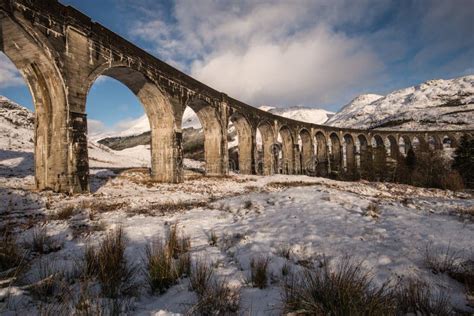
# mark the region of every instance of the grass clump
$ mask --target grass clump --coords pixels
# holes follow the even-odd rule
[[[217,234],[213,231],[211,231],[209,236],[208,241],[210,246],[217,246],[218,241],[218,237]]]
[[[162,294],[173,285],[176,284],[180,277],[191,274],[191,259],[188,252],[191,246],[189,236],[178,235],[177,224],[170,227],[165,244],[161,240],[157,240],[146,247],[145,258],[145,273],[152,292]]]
[[[250,264],[250,280],[254,287],[256,287],[262,289],[266,288],[268,281],[268,272],[267,274],[268,267],[270,260],[268,257],[261,257],[257,258],[252,258]]]
[[[394,314],[395,308],[392,292],[385,287],[378,288],[374,285],[370,274],[362,270],[361,262],[356,262],[349,258],[344,258],[340,262],[332,271],[326,262],[322,268],[317,270],[305,270],[299,274],[288,277],[284,285],[283,304],[285,313],[290,313],[294,312],[303,315],[389,315]]]
[[[211,284],[214,273],[212,266],[208,264],[201,260],[197,260],[193,265],[191,272],[190,281],[190,289],[198,294],[198,296],[204,295],[206,291],[207,291]]]
[[[415,279],[410,279],[399,285],[395,292],[395,299],[398,313],[420,315],[453,315],[453,309],[450,303],[450,297],[445,292],[439,291],[438,293],[434,293],[427,284]]]
[[[124,256],[126,245],[125,236],[122,227],[108,233],[98,247],[87,246],[85,250],[85,263],[84,265],[85,275],[96,277],[101,286],[101,292],[105,297],[114,298],[124,295],[133,295],[136,289],[135,278],[137,270],[135,266],[129,264]]]
[[[77,213],[77,209],[73,205],[69,205],[69,206],[63,208],[55,212],[48,217],[52,220],[68,220],[72,217]]]
[[[221,281],[213,280],[208,286],[205,291],[198,295],[198,301],[187,314],[194,315],[237,315],[239,310],[240,302],[240,289],[231,286],[224,280],[219,280]]]
[[[15,239],[13,235],[10,232],[6,231],[0,236],[0,272],[15,268],[21,263],[22,257],[22,252]]]
[[[61,246],[54,239],[48,235],[46,227],[36,227],[32,230],[30,239],[25,241],[25,247],[31,250],[32,252],[40,254],[46,254],[60,250]]]

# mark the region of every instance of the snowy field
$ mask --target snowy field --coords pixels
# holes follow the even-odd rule
[[[173,225],[190,238],[190,254],[193,262],[204,261],[214,268],[216,277],[227,282],[240,295],[238,315],[278,315],[282,313],[282,287],[286,278],[284,271],[298,272],[311,267],[318,268],[325,262],[336,263],[349,256],[362,263],[364,268],[372,274],[377,285],[411,279],[422,280],[435,293],[444,293],[457,311],[474,314],[474,298],[468,295],[464,286],[446,273],[435,271],[426,263],[426,253],[443,258],[447,253],[458,263],[474,265],[474,201],[472,195],[432,189],[423,189],[404,185],[366,182],[344,182],[304,176],[245,176],[234,174],[227,177],[203,177],[203,163],[185,159],[185,182],[180,184],[155,184],[148,179],[149,148],[145,145],[116,152],[93,142],[89,143],[91,175],[91,193],[71,196],[49,192],[34,192],[32,114],[20,108],[4,109],[0,116],[0,233],[8,227],[12,231],[19,249],[31,249],[31,243],[41,232],[48,237],[48,249],[42,253],[28,250],[22,258],[27,264],[21,275],[0,272],[0,315],[65,314],[70,312],[51,310],[52,302],[35,296],[39,288],[44,290],[52,278],[66,280],[59,291],[74,298],[67,303],[76,306],[83,293],[84,282],[77,274],[87,247],[99,245],[109,232],[122,228],[126,237],[126,256],[128,264],[138,267],[135,279],[139,290],[123,304],[129,314],[148,315],[185,314],[199,301],[196,292],[190,290],[190,277],[184,276],[163,294],[151,294],[144,278],[145,248],[159,238],[163,239]],[[256,258],[269,258],[267,286],[261,290],[250,283],[251,261]],[[97,282],[88,285],[97,291]]]
[[[363,261],[364,267],[371,270],[378,284],[397,279],[416,277],[428,282],[431,288],[449,293],[452,304],[460,309],[472,312],[463,285],[443,274],[434,274],[424,263],[426,249],[442,251],[449,248],[463,258],[474,258],[474,218],[460,213],[474,208],[472,196],[447,191],[423,189],[403,185],[359,182],[342,182],[303,176],[276,176],[266,177],[233,175],[221,178],[207,178],[189,171],[185,183],[174,185],[149,183],[145,170],[137,169],[121,172],[95,167],[93,171],[94,193],[73,196],[32,191],[33,176],[25,173],[23,177],[1,176],[0,181],[0,212],[2,226],[8,223],[13,226],[18,234],[17,240],[27,240],[38,226],[44,227],[51,238],[59,245],[58,250],[45,255],[32,257],[32,271],[44,258],[62,266],[73,266],[83,254],[86,244],[97,244],[109,230],[122,226],[127,238],[126,255],[129,261],[142,266],[146,246],[158,237],[164,237],[170,226],[176,224],[191,240],[191,257],[197,259],[204,258],[216,268],[216,274],[241,290],[240,310],[243,315],[281,314],[282,280],[282,266],[287,265],[296,270],[304,266],[318,265],[324,257],[331,262],[349,254]],[[189,290],[189,280],[185,278],[162,295],[150,295],[144,285],[137,297],[132,300],[129,307],[134,314],[148,315],[152,314],[185,313],[196,301],[196,295]],[[0,311],[23,314],[35,312],[35,304],[28,292],[20,286],[0,284]],[[269,283],[266,289],[255,288],[249,283],[250,259],[263,256],[270,258]],[[54,220],[54,213],[72,206],[77,210],[69,220]],[[211,233],[217,236],[217,245],[209,245]],[[280,253],[285,247],[291,250],[287,259]],[[185,205],[181,210],[162,206]],[[103,228],[97,231],[84,229],[98,226]],[[2,175],[9,173],[3,168]]]

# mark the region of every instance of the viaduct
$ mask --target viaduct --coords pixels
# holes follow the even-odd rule
[[[444,145],[456,146],[463,131],[395,131],[350,129],[311,124],[280,117],[255,108],[201,83],[151,55],[97,23],[72,7],[63,5],[56,0],[0,0],[0,48],[19,69],[31,91],[36,110],[35,143],[35,176],[37,189],[49,189],[65,193],[87,192],[89,188],[86,103],[87,93],[98,76],[109,76],[123,83],[138,97],[150,121],[151,133],[151,178],[158,182],[178,183],[183,181],[182,150],[182,116],[187,105],[194,110],[202,124],[205,135],[205,151],[206,171],[207,175],[226,175],[229,170],[227,132],[230,121],[235,126],[238,137],[238,164],[240,173],[269,175],[275,173],[295,174],[308,173],[323,176],[336,172],[351,172],[366,169],[369,173],[374,162],[394,161],[412,146],[417,150],[442,150]],[[262,136],[262,152],[257,150],[257,130]]]

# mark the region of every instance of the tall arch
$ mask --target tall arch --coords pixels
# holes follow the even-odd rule
[[[182,162],[183,164],[182,151],[181,117],[184,107],[176,103],[168,96],[149,78],[141,72],[120,64],[116,65],[105,64],[98,67],[90,74],[87,83],[88,85],[85,91],[88,91],[98,76],[107,76],[117,80],[122,83],[132,91],[137,97],[142,105],[149,120],[151,133],[151,180],[158,182],[179,183],[183,180]]]
[[[316,153],[317,163],[316,172],[318,176],[327,176],[328,172],[328,147],[326,138],[322,132],[318,131],[315,136],[316,142]]]
[[[196,113],[203,127],[204,135],[204,154],[206,165],[206,175],[218,175],[227,174],[228,167],[227,164],[227,153],[226,151],[227,147],[226,138],[224,133],[227,129],[226,122],[221,120],[218,109],[210,104],[200,99],[191,99],[185,104],[188,106]]]
[[[432,134],[430,135],[428,135],[428,148],[432,151],[442,150],[443,149],[442,142],[438,136],[439,135]]]
[[[248,121],[241,113],[235,112],[230,116],[230,120],[235,128],[237,132],[238,148],[238,160],[239,172],[242,174],[253,174],[254,158],[255,136],[250,125]]]
[[[301,129],[299,133],[299,135],[301,139],[301,152],[300,159],[301,173],[306,174],[312,169],[313,155],[314,157],[313,145],[310,132],[306,129]]]
[[[393,135],[389,135],[388,134],[387,139],[389,143],[390,153],[390,158],[394,159],[395,161],[398,159],[399,153],[399,146],[396,139]]]
[[[412,144],[410,139],[407,135],[403,135],[399,137],[399,143],[400,153],[402,153],[404,157],[405,156],[407,155],[408,151],[412,148]]]
[[[360,134],[357,138],[359,143],[359,150],[360,170],[360,174],[363,179],[370,179],[372,171],[372,151],[367,139],[364,135]]]
[[[330,136],[331,147],[330,158],[330,167],[331,173],[339,174],[342,170],[342,156],[341,143],[339,138],[336,133],[331,133]]]
[[[75,166],[71,159],[68,147],[69,130],[68,126],[69,116],[63,78],[54,61],[54,55],[47,45],[47,41],[43,38],[38,38],[39,34],[32,34],[26,31],[17,21],[13,21],[10,17],[3,15],[0,19],[0,48],[21,73],[29,89],[33,99],[36,119],[35,126],[35,185],[38,190],[49,189],[62,192],[79,192],[87,189],[80,178],[76,177]]]
[[[373,169],[375,176],[378,181],[383,180],[386,172],[386,150],[384,142],[382,136],[375,134],[372,139],[373,162]]]
[[[294,174],[294,142],[293,137],[290,130],[287,126],[282,126],[279,131],[279,135],[281,136],[282,142],[282,159],[281,163],[282,173],[287,174]]]
[[[353,138],[351,134],[345,134],[344,137],[345,160],[345,165],[347,174],[351,177],[354,177],[356,173],[356,162],[355,151],[356,153],[355,143]]]
[[[262,170],[264,175],[273,175],[276,171],[277,161],[278,157],[276,156],[278,151],[276,146],[276,142],[272,125],[268,122],[264,121],[259,124],[257,128],[260,132],[262,139],[262,162],[263,166]]]

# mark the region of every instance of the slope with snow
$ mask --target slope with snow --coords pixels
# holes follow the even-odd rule
[[[327,125],[356,128],[381,128],[417,130],[454,129],[474,129],[474,75],[448,80],[431,80],[419,85],[396,91],[385,96],[371,95],[362,95],[356,98],[328,120]]]
[[[299,106],[283,108],[277,108],[269,106],[265,106],[258,107],[262,110],[267,111],[276,115],[292,119],[310,123],[317,124],[321,124],[325,123],[328,119],[334,115],[334,113],[323,109],[311,108],[303,107]]]

